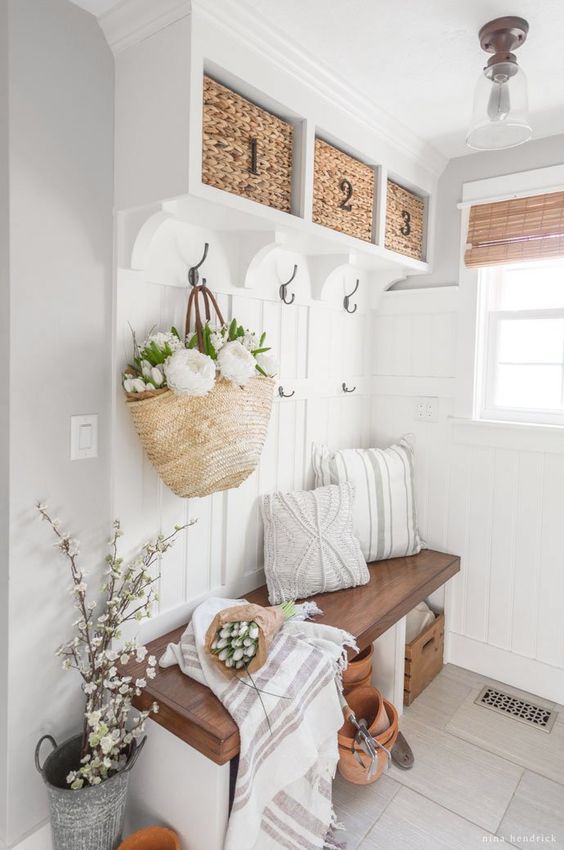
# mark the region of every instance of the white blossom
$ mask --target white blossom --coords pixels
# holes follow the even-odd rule
[[[133,378],[131,381],[131,388],[130,392],[138,392],[140,393],[152,388],[151,385],[147,385],[143,379],[139,378]]]
[[[185,347],[182,342],[173,332],[157,332],[152,334],[143,342],[142,349],[147,348],[153,342],[159,350],[163,351],[167,346],[173,352]]]
[[[156,366],[151,368],[150,376],[153,381],[157,387],[160,387],[164,381],[164,375],[159,367]]]
[[[255,360],[252,354],[239,342],[235,340],[226,343],[218,354],[218,366],[222,376],[240,386],[245,385],[251,377],[256,374]]]
[[[183,349],[175,352],[164,364],[164,370],[168,386],[176,395],[197,396],[206,396],[214,386],[216,373],[215,363],[211,358],[194,349]]]
[[[278,372],[278,362],[274,356],[266,352],[256,355],[256,362],[266,375],[273,378]]]
[[[226,340],[225,339],[224,332],[220,331],[213,331],[210,335],[210,341],[216,353],[218,353],[224,345]]]
[[[242,339],[242,344],[248,351],[252,351],[256,350],[259,346],[259,340],[257,335],[247,330],[244,335]]]
[[[151,372],[152,366],[150,362],[146,360],[142,360],[141,363],[141,368],[142,374],[144,378],[150,378],[151,376]]]

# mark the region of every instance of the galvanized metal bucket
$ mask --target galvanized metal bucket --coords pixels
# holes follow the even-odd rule
[[[35,764],[47,787],[54,850],[117,850],[121,840],[123,830],[129,775],[146,740],[134,745],[126,766],[122,771],[96,786],[88,786],[79,790],[70,790],[65,777],[79,765],[82,736],[76,736],[69,739],[59,746],[51,735],[44,735],[38,742],[35,752]],[[42,766],[40,762],[40,748],[46,740],[52,745],[53,749]]]

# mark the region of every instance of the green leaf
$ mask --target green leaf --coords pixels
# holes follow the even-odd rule
[[[255,356],[258,354],[267,352],[271,350],[271,348],[270,347],[267,347],[263,348],[259,348],[252,351],[253,356]]]
[[[171,329],[171,333],[176,336],[179,340],[181,339],[178,330],[175,328],[177,327],[172,326]]]
[[[194,349],[197,345],[197,334],[193,334],[187,345],[188,350],[189,349]]]
[[[267,373],[257,364],[255,364],[255,367],[256,369],[262,376],[267,377],[268,377]]]
[[[237,320],[233,319],[229,327],[229,340],[232,341],[236,338],[237,326]]]
[[[245,333],[244,327],[240,325],[237,329],[237,338],[244,337]]]
[[[266,332],[263,332],[261,335],[259,342],[259,347],[262,347],[265,341],[266,337]]]
[[[204,353],[210,357],[214,360],[218,359],[217,358],[217,354],[211,342],[211,338],[212,330],[209,324],[206,324],[203,330],[204,344]]]

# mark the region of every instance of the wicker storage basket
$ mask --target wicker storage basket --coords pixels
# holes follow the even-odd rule
[[[293,126],[254,104],[208,77],[204,77],[202,182],[213,186],[287,212],[291,212]]]
[[[387,185],[386,219],[385,236],[385,248],[419,260],[424,260],[424,218],[425,204],[422,198],[400,186],[394,182],[388,179]]]
[[[203,497],[215,492],[236,487],[249,477],[258,464],[266,436],[272,405],[274,381],[259,375],[242,388],[229,381],[217,380],[211,392],[205,397],[181,397],[168,390],[151,398],[127,402],[136,430],[151,462],[165,484],[177,495],[183,497]]]
[[[271,413],[274,383],[273,379],[256,374],[243,387],[222,378],[216,378],[213,387],[206,396],[180,396],[165,388],[137,394],[127,393],[127,403],[137,432],[150,460],[164,483],[178,496],[187,498],[207,496],[215,492],[237,487],[248,478],[258,464],[266,436]],[[187,338],[192,328],[192,314],[195,310],[195,329],[199,351],[204,352],[203,314],[208,322],[214,311],[221,327],[226,324],[216,299],[203,280],[202,284],[194,283],[188,299],[184,334]]]
[[[330,228],[367,241],[372,240],[375,173],[372,168],[322,140],[317,138],[315,142],[314,182],[313,197],[313,221]]]

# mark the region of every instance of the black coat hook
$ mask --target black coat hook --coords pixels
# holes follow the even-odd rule
[[[349,389],[344,381],[342,384],[342,389],[344,393],[352,393],[356,390],[356,386],[352,388]]]
[[[195,265],[189,268],[188,273],[188,280],[191,286],[197,286],[199,281],[199,274],[198,270],[205,260],[206,260],[209,248],[209,243],[206,242],[204,248],[203,256],[199,262]]]
[[[289,305],[293,303],[296,295],[292,292],[290,300],[286,300],[286,291],[288,286],[292,283],[296,276],[298,268],[298,266],[294,265],[293,271],[291,276],[289,280],[285,283],[280,286],[279,291],[280,298],[285,304]]]
[[[351,293],[345,296],[343,302],[343,306],[347,313],[352,314],[356,312],[358,306],[356,303],[353,308],[354,309],[349,309],[350,299],[357,291],[359,287],[359,279],[357,279],[356,284],[354,288]]]
[[[285,393],[283,387],[279,385],[278,389],[278,393],[281,398],[289,398],[295,395],[295,390],[294,390],[290,393]]]

